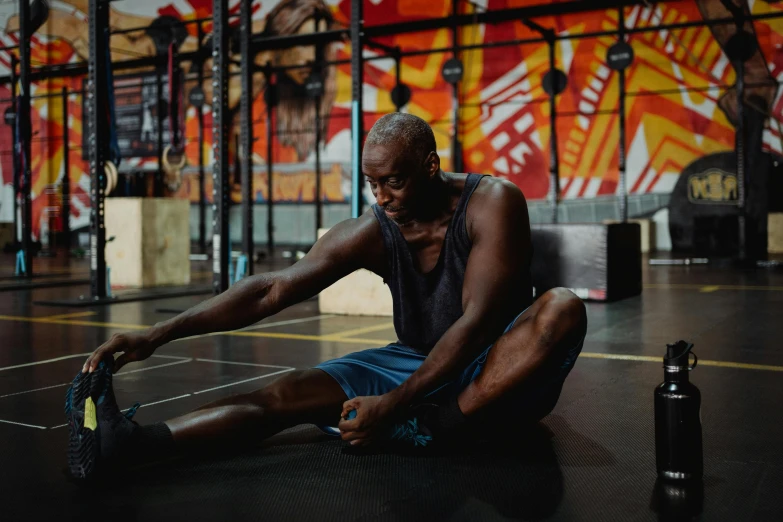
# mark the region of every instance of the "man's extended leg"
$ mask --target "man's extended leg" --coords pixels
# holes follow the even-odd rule
[[[586,331],[586,314],[584,304],[570,291],[563,289],[554,289],[544,294],[519,317],[512,328],[498,339],[491,349],[478,377],[461,392],[457,400],[457,405],[464,416],[470,418],[495,403],[514,396],[514,392],[527,385],[535,386],[558,372],[568,353],[581,343]],[[545,411],[538,413],[543,416],[554,406],[555,396],[550,404],[540,405]],[[562,382],[551,383],[557,387],[557,395]],[[544,379],[538,379],[544,374]]]
[[[319,369],[310,369],[289,373],[265,387],[250,393],[228,397],[205,405],[190,413],[166,422],[176,443],[190,446],[211,443],[216,440],[241,440],[246,439],[259,440],[275,434],[284,429],[303,423],[323,424],[334,423],[339,419],[343,403],[348,399],[339,384],[329,375]]]
[[[81,374],[68,393],[66,411],[69,417],[70,442],[68,459],[70,475],[83,479],[94,477],[97,471],[105,471],[128,462],[138,463],[156,459],[175,452],[233,447],[239,444],[259,441],[289,427],[303,423],[333,423],[339,416],[346,397],[341,387],[325,372],[315,369],[292,372],[256,392],[224,398],[206,405],[193,412],[166,422],[143,426],[139,426],[127,419],[120,411],[115,401],[108,369],[103,365],[93,374]]]

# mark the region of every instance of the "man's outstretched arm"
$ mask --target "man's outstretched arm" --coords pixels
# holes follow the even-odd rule
[[[92,372],[101,360],[115,353],[124,352],[115,362],[114,372],[128,362],[146,359],[160,346],[181,338],[243,328],[279,312],[288,307],[311,297],[338,280],[359,268],[368,268],[368,259],[380,237],[380,231],[374,216],[365,216],[345,221],[334,227],[318,241],[304,258],[292,266],[282,270],[245,278],[225,292],[209,299],[175,317],[140,332],[117,334],[95,351],[86,361],[83,370]]]

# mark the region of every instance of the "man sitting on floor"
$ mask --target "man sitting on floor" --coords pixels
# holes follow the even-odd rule
[[[69,390],[66,405],[70,430],[69,471],[79,479],[119,465],[130,454],[137,458],[259,440],[301,423],[338,427],[340,437],[354,446],[381,445],[437,446],[440,441],[453,441],[478,422],[498,427],[517,422],[535,422],[553,410],[565,380],[581,350],[587,324],[584,304],[564,288],[547,292],[532,303],[530,226],[525,198],[516,185],[498,178],[473,174],[452,174],[441,170],[433,132],[426,122],[409,114],[393,113],[380,118],[367,137],[361,167],[378,203],[359,218],[343,221],[322,237],[302,260],[283,270],[245,278],[230,289],[169,320],[141,332],[115,335],[90,356]],[[362,267],[383,277],[392,294],[397,342],[381,348],[362,351],[303,370],[291,372],[255,392],[224,398],[164,423],[140,426],[119,411],[111,385],[111,374],[129,362],[147,359],[157,348],[176,339],[243,328],[312,297],[341,278]]]

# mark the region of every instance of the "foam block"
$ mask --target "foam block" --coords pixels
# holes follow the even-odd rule
[[[768,216],[768,253],[773,254],[783,254],[783,213],[770,213]]]
[[[318,297],[319,309],[320,313],[329,314],[368,316],[378,316],[391,317],[393,313],[393,303],[390,291],[381,277],[367,270],[360,269],[343,278],[321,292]],[[319,239],[328,229],[320,229],[318,235]]]
[[[190,283],[191,276],[190,272],[189,201],[167,198],[107,198],[105,220],[107,239],[114,236],[114,240],[106,245],[106,263],[111,269],[111,282],[113,287],[149,288],[163,286],[183,286]]]
[[[531,266],[533,283],[536,295],[540,295],[552,288],[563,287],[570,289],[581,298],[602,301],[612,301],[638,295],[642,292],[641,226],[635,223],[598,224],[540,224],[532,226],[533,257]]]

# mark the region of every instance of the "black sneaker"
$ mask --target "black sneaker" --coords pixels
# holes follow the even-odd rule
[[[67,453],[68,474],[75,480],[89,480],[104,472],[112,465],[121,461],[122,449],[140,428],[131,419],[139,407],[138,403],[123,414],[117,405],[112,386],[112,372],[102,361],[93,373],[79,373],[73,381],[66,394],[65,409],[69,430],[69,443]]]

